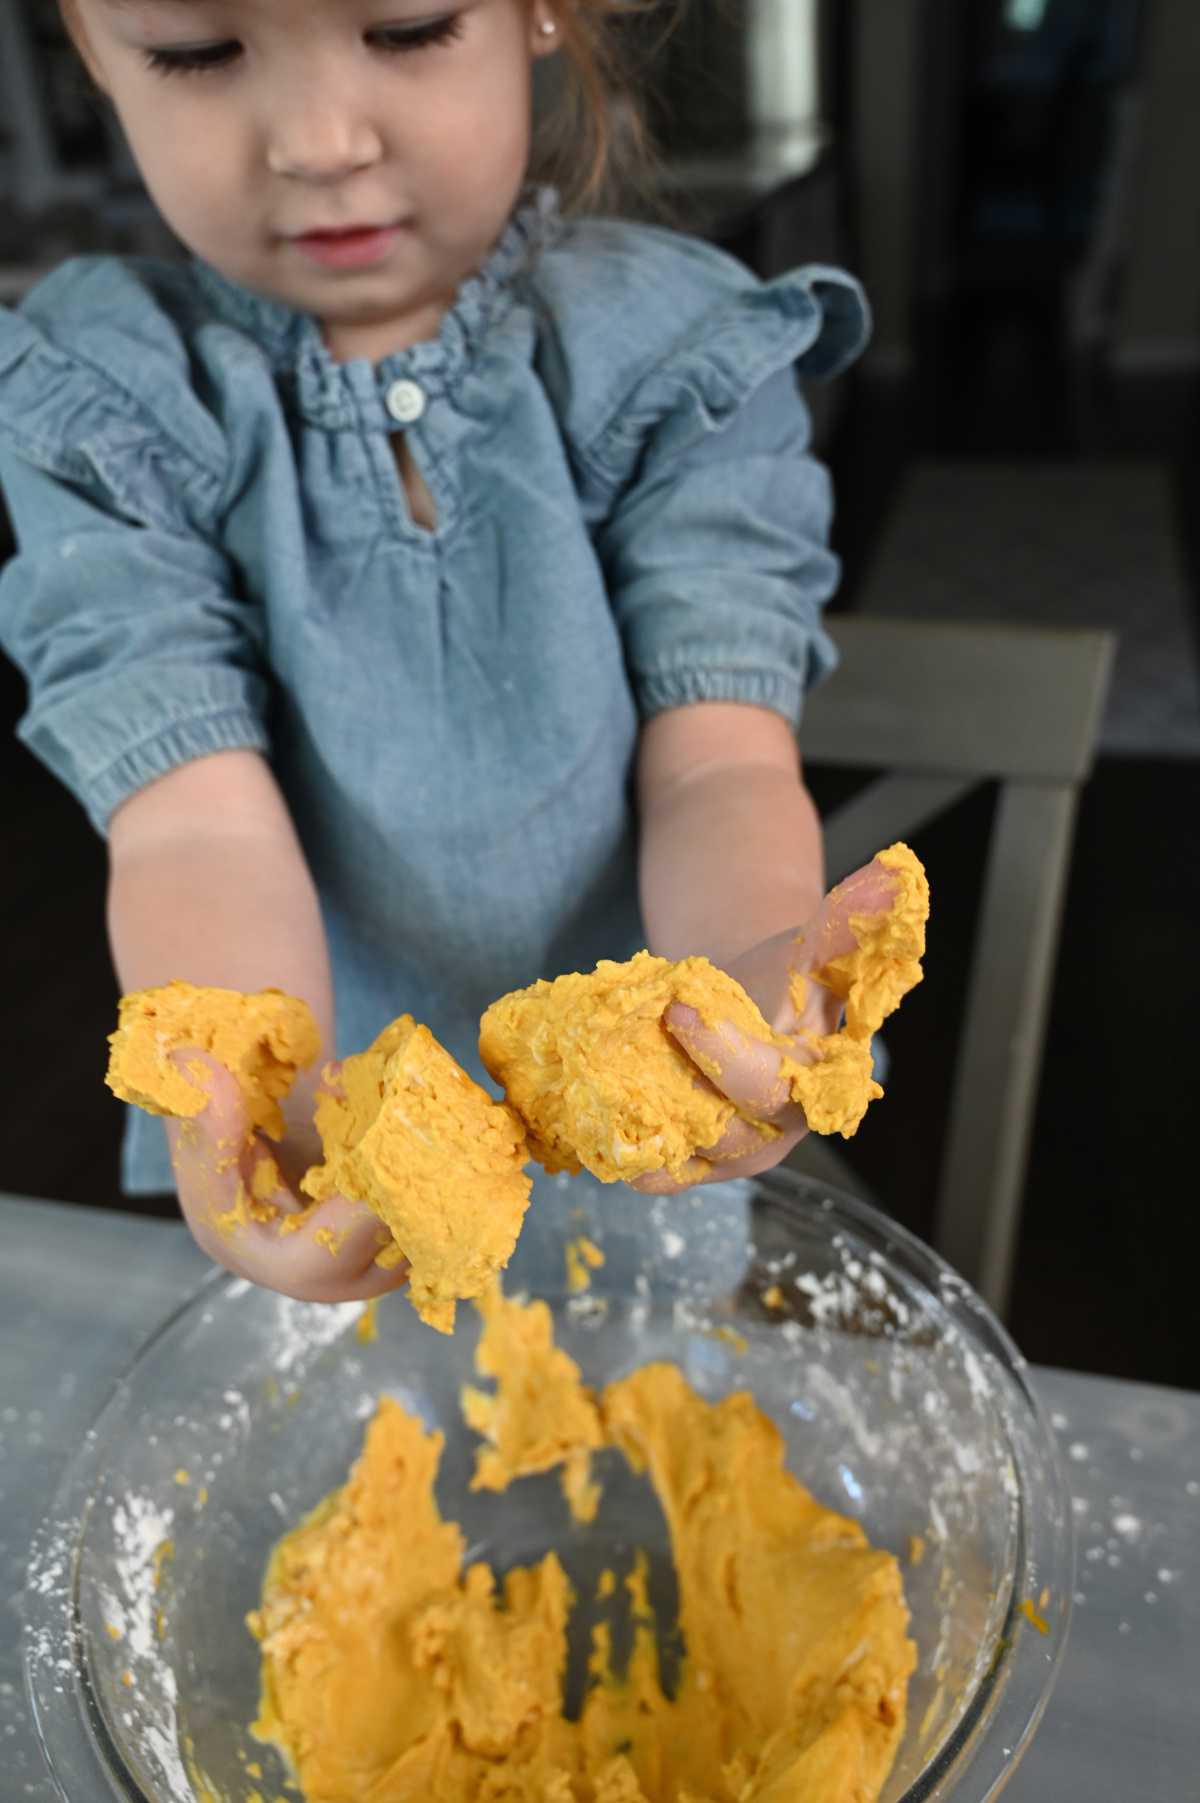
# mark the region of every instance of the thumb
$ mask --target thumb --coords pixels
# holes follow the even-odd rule
[[[168,1054],[189,1083],[208,1098],[196,1115],[166,1122],[181,1209],[196,1237],[209,1253],[227,1263],[224,1246],[247,1207],[247,1197],[270,1190],[270,1207],[263,1193],[264,1213],[292,1212],[298,1205],[278,1183],[276,1168],[254,1130],[241,1089],[233,1074],[210,1054],[195,1048],[181,1048]],[[255,1180],[268,1176],[270,1183]]]
[[[681,1048],[723,1095],[741,1111],[758,1120],[771,1120],[787,1128],[793,1123],[778,1118],[789,1108],[790,1084],[780,1069],[783,1056],[793,1056],[791,1048],[749,1036],[728,1020],[708,1026],[694,1008],[679,1002],[669,1005],[663,1023]]]
[[[382,1248],[393,1244],[390,1232],[366,1204],[335,1195],[319,1203],[300,1200],[281,1178],[273,1153],[254,1130],[238,1083],[229,1071],[207,1053],[186,1048],[172,1054],[182,1072],[208,1099],[195,1117],[167,1121],[179,1198],[186,1221],[200,1246],[219,1263],[258,1284],[299,1299],[322,1302],[360,1299],[389,1292],[407,1280],[407,1264],[379,1268],[373,1263]]]
[[[815,914],[795,936],[796,953],[792,960],[793,967],[799,969],[816,968],[854,951],[860,942],[851,924],[853,917],[887,913],[896,899],[900,884],[897,874],[875,858],[846,877],[828,893]]]
[[[777,935],[733,962],[729,970],[761,1004],[767,998],[771,970],[790,973],[790,996],[772,1007],[772,1025],[791,1042],[784,1045],[750,1037],[727,1020],[708,1027],[694,1010],[676,1002],[666,1011],[665,1024],[686,1054],[741,1111],[789,1130],[803,1119],[798,1106],[790,1101],[790,1081],[780,1072],[783,1059],[807,1065],[815,1056],[804,1035],[806,1030],[826,1035],[835,1031],[842,1015],[843,1001],[835,992],[807,975],[854,951],[859,943],[851,923],[854,918],[888,913],[896,896],[899,879],[875,858],[835,886],[802,929]]]
[[[249,1114],[238,1083],[230,1071],[208,1052],[188,1047],[174,1050],[167,1055],[192,1088],[207,1098],[196,1114],[171,1121],[168,1126],[177,1173],[195,1176],[203,1171],[221,1179],[224,1186],[236,1185],[238,1161],[250,1131]]]

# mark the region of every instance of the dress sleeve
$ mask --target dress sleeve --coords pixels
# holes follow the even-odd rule
[[[0,643],[26,675],[30,699],[18,735],[81,801],[99,832],[126,797],[180,763],[229,747],[269,748],[260,609],[237,593],[235,574],[208,522],[222,482],[208,445],[200,452],[171,435],[121,386],[47,340],[29,323],[9,314],[0,333],[0,484],[18,548],[0,571]]]
[[[810,426],[796,373],[835,374],[866,340],[866,307],[850,278],[799,272],[740,296],[706,322],[694,341],[653,372],[625,402],[589,453],[592,480],[608,479],[614,497],[595,539],[622,637],[633,690],[642,718],[690,702],[716,700],[754,703],[799,722],[806,690],[836,665],[836,652],[821,622],[821,609],[836,589],[840,565],[828,546],[833,502],[828,474],[809,451]]]

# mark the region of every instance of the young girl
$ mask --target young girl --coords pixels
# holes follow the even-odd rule
[[[788,969],[850,945],[848,914],[886,905],[889,880],[871,865],[825,903],[818,822],[800,775],[794,732],[806,687],[834,662],[819,612],[835,585],[827,476],[811,458],[796,374],[834,374],[860,350],[866,330],[862,295],[846,275],[808,268],[763,285],[723,253],[669,231],[585,216],[606,161],[605,35],[625,0],[62,0],[66,23],[94,81],[116,110],[151,196],[191,259],[79,258],[61,266],[0,322],[0,473],[19,547],[0,577],[0,632],[31,686],[22,738],[78,796],[111,846],[109,936],[124,990],[185,979],[249,990],[273,984],[310,1002],[329,1054],[361,1049],[402,1010],[422,1019],[473,1073],[480,1012],[503,991],[647,945],[670,958],[702,951],[740,977],[780,1027],[833,1029],[826,1001],[799,1021],[786,1000]],[[353,1199],[334,1199],[291,1236],[248,1225],[224,1241],[205,1223],[212,1194],[237,1184],[222,1150],[242,1129],[233,1081],[210,1063],[211,1104],[186,1139],[133,1112],[122,1172],[132,1194],[175,1186],[200,1243],[229,1267],[299,1298],[366,1297],[399,1280],[373,1266],[379,1223]],[[518,1259],[594,1208],[636,1268],[650,1232],[724,1222],[735,1248],[745,1225],[727,1187],[654,1199],[540,1178]],[[669,1023],[684,1047],[720,1055],[732,1099],[774,1111],[784,1131],[767,1149],[733,1135],[715,1152],[714,1179],[751,1174],[786,1154],[804,1128],[796,1109],[780,1109],[771,1050],[708,1035],[681,1009]],[[530,174],[533,65],[564,56],[579,127],[570,209]],[[283,1163],[292,1185],[311,1157],[314,1076],[293,1095]],[[314,1236],[324,1225],[342,1239],[335,1259]]]

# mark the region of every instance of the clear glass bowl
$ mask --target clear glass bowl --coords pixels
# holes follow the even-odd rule
[[[252,1795],[293,1795],[278,1756],[249,1737],[258,1697],[258,1649],[245,1627],[273,1541],[345,1477],[379,1393],[387,1391],[447,1436],[439,1489],[442,1510],[462,1524],[471,1552],[502,1571],[555,1547],[582,1595],[604,1565],[628,1566],[635,1545],[649,1551],[652,1573],[670,1574],[663,1520],[648,1485],[623,1471],[618,1453],[600,1456],[606,1500],[590,1530],[571,1524],[553,1476],[522,1481],[501,1497],[467,1490],[476,1438],[460,1420],[458,1387],[471,1376],[476,1316],[465,1307],[453,1339],[428,1330],[401,1296],[380,1305],[375,1339],[360,1336],[361,1305],[304,1306],[217,1273],[154,1334],[120,1382],[66,1473],[34,1551],[27,1593],[26,1671],[41,1743],[64,1798],[112,1796],[138,1803],[251,1803]],[[559,1339],[597,1387],[652,1358],[672,1358],[709,1398],[748,1387],[785,1436],[790,1467],[823,1501],[860,1520],[872,1540],[900,1558],[920,1664],[910,1687],[909,1722],[884,1803],[994,1798],[1016,1766],[1048,1699],[1067,1636],[1073,1569],[1070,1507],[1053,1440],[1019,1354],[980,1298],[928,1248],[867,1205],[783,1170],[750,1185],[750,1256],[728,1283],[689,1280],[669,1236],[628,1287],[571,1296],[564,1281],[549,1295]],[[588,1229],[604,1247],[602,1215]]]

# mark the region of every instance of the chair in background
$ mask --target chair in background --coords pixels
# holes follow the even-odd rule
[[[935,1216],[934,1244],[1003,1318],[1009,1298],[1032,1121],[1078,793],[1090,770],[1116,640],[1110,632],[1017,626],[931,623],[840,614],[828,622],[843,657],[836,674],[809,698],[801,734],[805,762],[885,772],[824,822],[831,884],[891,842],[910,836],[985,780],[1000,783],[972,959]],[[813,1136],[804,1141],[788,1161],[816,1177],[863,1192],[830,1143]]]

